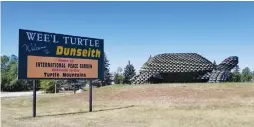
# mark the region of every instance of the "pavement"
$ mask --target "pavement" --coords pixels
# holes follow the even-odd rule
[[[1,92],[1,98],[4,97],[12,97],[27,96],[32,96],[33,95],[33,91],[29,91],[27,92]],[[43,93],[43,91],[38,91],[37,90],[36,95],[39,95]]]

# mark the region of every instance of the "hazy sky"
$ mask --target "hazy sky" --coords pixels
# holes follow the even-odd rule
[[[104,38],[105,50],[111,65],[111,71],[115,71],[118,66],[124,67],[130,59],[137,71],[149,57],[160,53],[174,53],[179,52],[188,53],[186,52],[198,53],[211,61],[216,60],[217,64],[229,56],[238,56],[240,68],[248,66],[254,71],[254,2],[2,2],[2,36],[1,40],[2,44],[2,54],[8,55],[13,54],[18,54],[18,28],[26,29],[79,36],[99,38]]]

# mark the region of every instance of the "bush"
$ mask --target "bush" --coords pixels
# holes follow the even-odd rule
[[[250,82],[252,79],[252,75],[243,75],[241,76],[242,82]]]
[[[124,75],[122,74],[120,74],[116,73],[114,79],[114,83],[117,84],[123,84],[124,79]]]
[[[60,85],[57,81],[53,80],[41,80],[40,83],[40,88],[42,89],[47,93],[55,93],[55,83],[56,85],[56,92],[57,94],[60,90]]]
[[[31,84],[26,84],[24,81],[20,80],[15,80],[11,81],[9,86],[12,88],[9,90],[14,91],[27,91],[31,90],[31,87],[28,86]]]
[[[102,87],[103,85],[102,81],[98,80],[93,80],[92,83],[92,85],[98,87]],[[89,83],[89,85],[90,85],[90,84]]]
[[[239,73],[233,73],[232,76],[232,81],[235,82],[241,82],[241,74]]]
[[[8,84],[9,82],[7,77],[6,76],[2,76],[1,79],[1,89],[2,91],[6,91],[8,86]]]
[[[16,79],[12,81],[8,81],[8,79],[7,78],[3,78],[2,81],[3,84],[1,86],[2,91],[14,92],[23,91],[29,91],[33,89],[33,84],[32,80],[20,80]],[[36,81],[37,89],[35,90],[39,90],[39,87],[40,85],[38,81]]]

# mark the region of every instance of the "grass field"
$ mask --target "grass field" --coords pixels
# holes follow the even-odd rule
[[[117,85],[108,86],[103,88],[95,88],[93,91],[93,113],[88,112],[89,96],[89,92],[85,91],[84,93],[63,95],[55,95],[51,94],[47,95],[42,95],[37,97],[37,117],[32,119],[32,97],[2,98],[1,122],[3,127],[254,127],[254,83],[234,83],[212,84],[204,83],[202,84],[181,84],[133,85],[129,86]]]

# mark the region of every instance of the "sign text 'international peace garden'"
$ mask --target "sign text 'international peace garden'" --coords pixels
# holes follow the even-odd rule
[[[103,39],[90,38],[59,34],[27,30],[19,29],[19,60],[18,75],[18,79],[81,79],[103,79],[104,69],[104,43]]]

